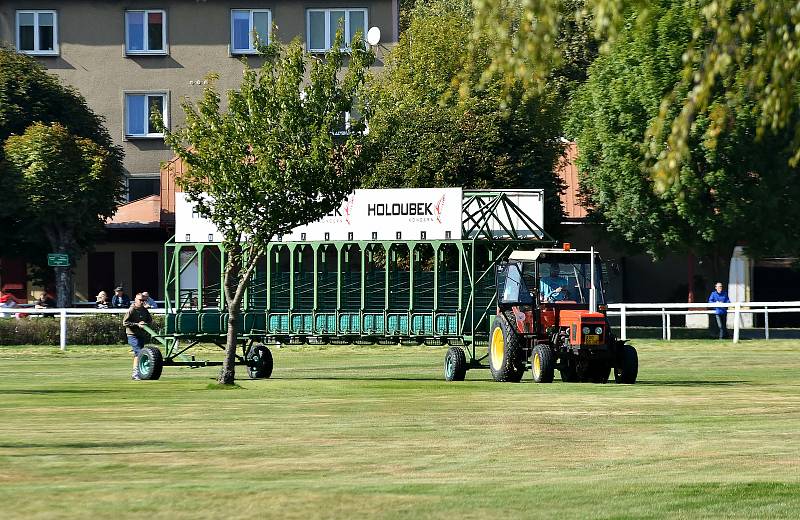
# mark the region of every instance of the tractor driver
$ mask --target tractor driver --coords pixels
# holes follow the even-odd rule
[[[567,290],[568,280],[560,276],[560,265],[554,262],[549,264],[549,274],[540,278],[540,295],[543,301],[549,301],[553,302],[568,299],[569,296]]]

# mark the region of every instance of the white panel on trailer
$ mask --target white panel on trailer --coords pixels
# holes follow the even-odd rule
[[[461,228],[462,188],[420,188],[416,189],[359,189],[345,199],[339,209],[315,222],[295,228],[292,232],[282,237],[282,241],[364,240],[395,240],[399,238],[403,240],[423,239],[430,240],[460,238]],[[193,211],[193,206],[186,198],[185,194],[178,192],[176,196],[176,242],[221,242],[222,237],[214,225]]]
[[[413,189],[359,189],[345,199],[339,209],[315,222],[295,228],[292,232],[282,237],[283,241],[405,240],[432,240],[473,238],[478,231],[471,232],[468,237],[462,237],[462,221],[463,192],[461,188],[417,188]],[[175,215],[176,227],[175,242],[222,242],[222,237],[214,224],[198,215],[184,193],[176,192]],[[544,190],[506,190],[470,190],[470,193],[502,193],[537,225],[544,227]],[[500,205],[489,220],[489,230],[495,238],[506,238],[509,234],[502,228],[514,229],[520,238],[542,238],[542,233],[534,230],[512,211],[507,214]],[[481,206],[477,200],[471,203],[467,211],[471,214]]]

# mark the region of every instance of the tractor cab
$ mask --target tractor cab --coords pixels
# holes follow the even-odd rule
[[[498,305],[501,309],[516,306],[532,306],[539,309],[558,308],[587,309],[593,312],[605,309],[604,291],[602,283],[600,258],[592,251],[582,251],[555,249],[539,249],[532,251],[517,251],[511,254],[507,262],[499,263],[497,280],[498,288]]]

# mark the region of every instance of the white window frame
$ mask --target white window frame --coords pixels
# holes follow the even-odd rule
[[[18,52],[30,55],[49,56],[55,56],[59,55],[59,48],[58,13],[54,10],[16,10],[16,25],[15,29],[16,37],[16,48]],[[53,14],[53,50],[38,50],[39,42],[39,14]],[[34,50],[22,50],[20,38],[20,14],[34,14]]]
[[[239,55],[258,54],[258,49],[254,47],[253,36],[254,27],[253,23],[254,13],[267,13],[268,17],[268,30],[267,37],[268,41],[263,43],[267,46],[272,40],[272,14],[270,9],[261,9],[235,8],[230,10],[230,42],[229,46],[231,55]],[[248,36],[249,49],[237,49],[234,42],[235,38],[234,15],[236,11],[249,11]]]
[[[145,134],[128,134],[129,123],[128,104],[127,102],[128,96],[162,97],[163,101],[162,106],[162,115],[165,127],[169,127],[169,91],[124,91],[123,96],[123,133],[126,140],[158,138],[163,138],[164,134],[160,132],[152,133],[147,133],[147,129],[149,125],[149,111],[146,110],[149,104],[146,98],[144,103],[145,109]]]
[[[124,11],[125,51],[125,55],[168,55],[168,20],[166,10],[158,9],[130,9]],[[143,50],[130,50],[128,15],[131,13],[144,13],[143,42],[144,46],[148,46],[149,42],[149,25],[147,22],[148,14],[153,13],[162,13],[162,49],[154,50],[145,49]]]
[[[337,11],[345,11],[345,17],[344,30],[345,40],[341,51],[349,51],[350,47],[351,41],[347,41],[347,37],[350,33],[350,12],[363,12],[364,16],[364,33],[361,37],[366,38],[366,31],[369,26],[368,17],[368,8],[342,8],[306,9],[306,47],[309,53],[324,53],[332,51],[329,43],[335,35],[330,33],[331,28],[330,19],[331,12]],[[311,14],[315,12],[323,12],[325,15],[325,35],[324,40],[327,48],[311,48],[311,28],[310,24]]]

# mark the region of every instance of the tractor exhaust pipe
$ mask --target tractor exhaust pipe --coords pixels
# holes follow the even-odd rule
[[[595,277],[595,254],[594,249],[592,246],[590,249],[591,254],[590,263],[590,278],[589,311],[593,313],[597,312],[596,296]]]

